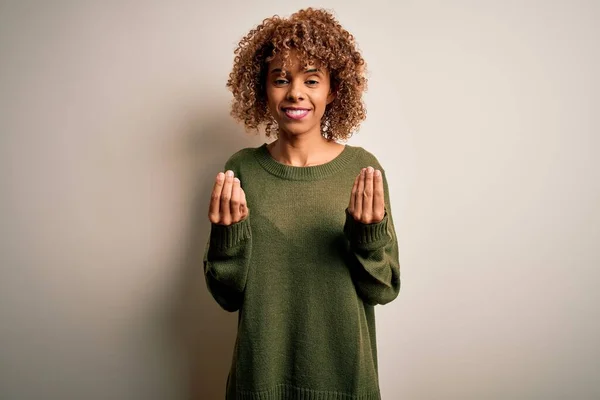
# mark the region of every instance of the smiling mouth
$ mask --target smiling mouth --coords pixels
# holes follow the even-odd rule
[[[296,120],[304,118],[309,112],[311,110],[307,109],[290,108],[286,108],[284,109],[285,115],[289,118],[294,119]]]

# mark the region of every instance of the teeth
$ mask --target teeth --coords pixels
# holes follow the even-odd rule
[[[301,115],[306,113],[308,111],[306,110],[291,110],[287,109],[286,112],[287,114],[296,115]]]

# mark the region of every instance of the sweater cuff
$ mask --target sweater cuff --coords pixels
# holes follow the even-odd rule
[[[346,220],[344,228],[345,235],[352,246],[367,249],[372,249],[384,246],[390,238],[387,230],[388,218],[387,210],[382,220],[378,223],[366,224],[356,221],[346,208]]]
[[[219,249],[226,249],[234,247],[240,244],[250,237],[251,233],[250,228],[249,217],[248,215],[245,219],[227,226],[211,223],[210,244]]]

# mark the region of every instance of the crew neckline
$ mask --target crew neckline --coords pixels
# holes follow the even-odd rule
[[[292,180],[304,180],[306,181],[323,179],[336,173],[344,169],[356,155],[356,147],[345,144],[341,153],[331,160],[325,163],[317,165],[304,167],[287,165],[279,162],[272,157],[267,147],[267,142],[256,149],[256,157],[261,166],[270,173],[283,179]]]

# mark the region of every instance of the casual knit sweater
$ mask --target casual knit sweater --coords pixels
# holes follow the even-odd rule
[[[224,166],[239,178],[246,195],[249,214],[247,218],[230,226],[212,225],[203,263],[208,289],[221,307],[229,311],[239,311],[237,339],[227,385],[227,400],[380,400],[378,380],[374,306],[390,302],[397,297],[400,287],[398,248],[391,213],[387,182],[383,173],[386,213],[381,223],[360,224],[346,211],[355,178],[362,168],[370,166],[384,171],[375,157],[362,148],[348,145],[333,161],[315,166],[297,167],[281,164],[272,158],[265,144],[257,148],[244,149],[233,155]]]

